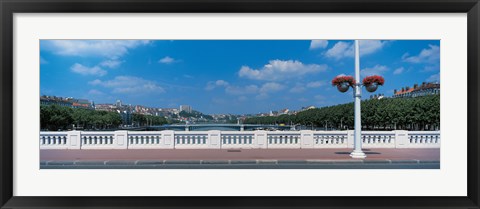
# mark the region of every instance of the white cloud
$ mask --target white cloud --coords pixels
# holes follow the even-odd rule
[[[218,80],[214,82],[212,81],[208,82],[206,87],[205,88],[206,91],[212,90],[218,87],[222,87],[224,88],[226,93],[230,95],[247,95],[258,94],[256,98],[258,99],[261,98],[267,98],[269,93],[277,92],[284,89],[285,87],[284,85],[277,83],[273,82],[269,82],[264,84],[259,87],[259,86],[253,84],[249,85],[241,86],[230,85],[227,81],[222,80]],[[246,100],[246,96],[242,101]]]
[[[329,49],[325,52],[325,56],[329,58],[340,59],[346,57],[353,57],[354,53],[353,46],[353,44],[347,42],[339,41],[333,47]]]
[[[259,94],[266,94],[276,92],[284,89],[286,87],[278,83],[272,82],[265,83],[260,88],[256,85],[237,86],[231,85],[227,82],[222,80],[219,80],[213,83],[211,82],[208,83],[206,88],[207,90],[211,90],[213,85],[213,88],[221,86],[221,87],[225,87],[225,92],[230,95],[238,95]]]
[[[322,48],[322,49],[327,47],[328,45],[328,41],[326,40],[312,40],[310,44],[310,50],[321,48]]]
[[[410,56],[408,55],[410,54],[406,53],[402,56],[402,60],[406,62],[413,63],[436,63],[439,61],[440,57],[440,50],[439,46],[433,45],[429,45],[429,48],[424,49],[416,56]]]
[[[374,53],[380,50],[385,46],[388,41],[372,40],[361,40],[360,39],[359,44],[360,55],[365,55]]]
[[[223,105],[228,103],[228,101],[226,99],[222,98],[212,98],[212,99],[211,101],[216,104],[219,104]]]
[[[238,101],[243,102],[248,100],[249,99],[245,96],[240,96],[239,98],[238,96]]]
[[[327,84],[325,81],[314,81],[316,82],[311,82],[307,83],[306,87],[307,86],[309,88],[317,88],[323,86]]]
[[[49,62],[43,58],[41,56],[40,58],[40,64],[48,64]]]
[[[284,86],[278,83],[272,82],[267,83],[263,84],[259,91],[261,94],[265,94],[279,91],[285,88]]]
[[[108,88],[112,89],[112,93],[163,93],[166,91],[162,87],[158,86],[154,81],[146,80],[142,78],[130,76],[118,76],[111,80],[102,81],[98,79],[89,82],[89,84],[94,85],[99,85]]]
[[[214,83],[218,86],[228,86],[229,84],[229,83],[223,80],[218,80]]]
[[[230,85],[225,88],[225,92],[228,94],[235,95],[255,94],[259,91],[259,90],[258,86],[254,85],[240,86],[232,86]]]
[[[425,66],[423,70],[423,72],[429,72],[436,71],[440,70],[440,68],[438,64],[435,64],[431,66]]]
[[[47,41],[42,41],[42,46],[41,48],[46,50],[51,51],[56,54],[67,56],[79,56],[84,57],[95,56],[99,56],[111,58],[117,58],[127,54],[129,49],[132,49],[149,43],[149,41],[135,40],[51,40]]]
[[[276,81],[281,80],[291,79],[295,77],[300,77],[304,75],[314,73],[326,71],[328,67],[325,65],[310,64],[306,65],[299,61],[287,60],[289,61],[275,60],[271,60],[268,64],[264,65],[261,69],[252,69],[247,66],[242,66],[238,73],[240,77],[244,77],[249,79],[258,80]]]
[[[269,98],[269,95],[265,93],[262,93],[258,95],[255,97],[257,100],[264,100]]]
[[[440,82],[440,74],[438,73],[439,74],[435,74],[431,75],[429,78],[428,77],[426,81],[429,82]]]
[[[361,76],[381,75],[385,72],[389,70],[388,69],[386,66],[380,65],[376,65],[373,67],[369,68],[365,68],[360,71]]]
[[[100,91],[95,89],[91,89],[88,93],[88,94],[93,95],[104,95],[104,93]]]
[[[215,81],[212,81],[208,82],[205,88],[205,90],[209,91],[215,89],[217,87],[225,87],[229,86],[229,83],[223,80],[219,80]]]
[[[404,67],[400,67],[400,68],[395,69],[393,73],[395,75],[397,75],[403,73],[405,71]]]
[[[170,64],[176,62],[177,62],[177,60],[171,57],[167,56],[163,58],[158,61],[160,63],[166,64]]]
[[[317,100],[323,100],[326,98],[324,96],[320,95],[316,95],[313,97]]]
[[[314,102],[319,105],[323,105],[326,104],[327,100],[327,98],[325,96],[321,95],[316,95],[312,98],[314,98]]]
[[[302,97],[297,100],[300,102],[305,102],[310,101],[306,98]]]
[[[337,59],[337,60],[342,58],[349,57],[353,57],[354,55],[354,42],[349,42],[339,41],[331,48],[326,51],[324,55],[329,58]],[[380,50],[385,46],[388,41],[372,40],[360,40],[359,42],[359,46],[360,56],[362,56],[374,53]]]
[[[94,80],[89,82],[90,85],[98,85],[102,83],[102,81],[98,79],[96,79]]]
[[[124,61],[114,60],[106,60],[102,61],[99,65],[103,67],[114,68],[116,68],[120,66],[123,62]]]
[[[75,63],[75,64],[70,67],[72,68],[70,68],[72,72],[77,73],[83,75],[92,75],[103,76],[107,74],[107,71],[106,71],[101,68],[97,66],[91,67],[87,67],[77,63]]]
[[[294,93],[300,93],[305,91],[306,89],[306,88],[300,85],[296,85],[296,86],[290,89],[289,92]]]

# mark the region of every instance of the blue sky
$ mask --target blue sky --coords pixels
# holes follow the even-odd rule
[[[40,45],[40,94],[89,99],[97,103],[113,103],[118,99],[127,104],[135,104],[153,107],[177,107],[182,104],[191,105],[193,109],[206,113],[230,113],[235,114],[267,112],[286,108],[293,110],[312,105],[319,107],[352,102],[352,91],[340,93],[330,85],[331,79],[340,74],[354,75],[353,41],[347,40],[179,40],[41,40]],[[376,92],[391,96],[395,89],[423,82],[438,82],[440,77],[440,40],[387,40],[362,40],[360,44],[360,65],[362,77],[375,74],[385,76],[385,85]],[[371,94],[363,90],[363,98],[368,98]]]

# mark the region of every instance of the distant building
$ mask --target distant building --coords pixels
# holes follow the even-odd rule
[[[278,115],[278,111],[270,111],[269,116],[277,116]]]
[[[132,117],[131,112],[127,110],[122,110],[124,111],[117,110],[117,111],[120,115],[122,119],[122,124],[125,125],[132,125]]]
[[[122,101],[121,100],[117,100],[116,103],[117,108],[118,107],[122,107]]]
[[[40,104],[43,105],[56,105],[68,107],[72,107],[72,103],[70,102],[66,99],[61,97],[51,96],[41,96],[40,99]]]
[[[75,108],[79,108],[92,109],[94,108],[91,102],[85,99],[73,99],[72,97],[72,107]]]
[[[78,108],[93,109],[94,107],[93,103],[88,100],[84,99],[77,99],[70,97],[65,98],[61,97],[51,96],[41,96],[40,99],[40,104],[43,105],[56,105],[74,108]]]
[[[117,110],[117,109],[116,105],[112,104],[96,104],[95,106],[95,110],[100,111],[108,111],[113,112]]]
[[[192,111],[192,110],[191,106],[187,105],[180,105],[180,112],[183,111],[188,112],[186,113],[191,113]]]
[[[314,106],[313,106],[309,106],[305,107],[302,107],[301,110],[298,111],[300,112],[308,110],[317,108]]]
[[[370,99],[383,99],[384,98],[384,94],[372,94],[374,95],[370,95]]]
[[[287,108],[285,109],[280,110],[280,114],[289,114],[290,110]]]
[[[423,82],[421,85],[415,84],[412,88],[407,86],[408,87],[402,87],[401,91],[396,89],[395,88],[393,97],[395,98],[408,97],[416,97],[430,95],[435,95],[440,94],[440,84],[438,83],[429,83]]]

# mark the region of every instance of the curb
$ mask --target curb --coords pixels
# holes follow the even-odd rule
[[[207,165],[211,164],[232,165],[280,165],[284,164],[292,165],[299,164],[297,165],[314,164],[435,164],[440,163],[440,161],[432,160],[382,160],[369,159],[363,160],[321,160],[311,159],[309,160],[128,160],[88,161],[40,161],[40,166],[93,166],[97,165],[102,166],[114,166],[121,165],[130,166],[167,165],[200,165],[202,164]]]

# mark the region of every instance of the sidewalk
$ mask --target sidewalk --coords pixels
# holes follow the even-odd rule
[[[201,162],[216,161],[253,161],[258,162],[277,161],[299,161],[310,162],[321,161],[325,162],[332,161],[338,162],[345,161],[372,161],[391,162],[402,161],[423,162],[440,161],[440,149],[363,149],[367,156],[364,160],[352,159],[349,155],[352,149],[248,149],[210,150],[197,150],[176,149],[172,150],[168,149],[163,150],[159,149],[151,150],[144,150],[40,150],[40,161],[44,162],[51,161],[129,161],[133,162],[138,161],[156,161],[160,162],[189,161]]]

